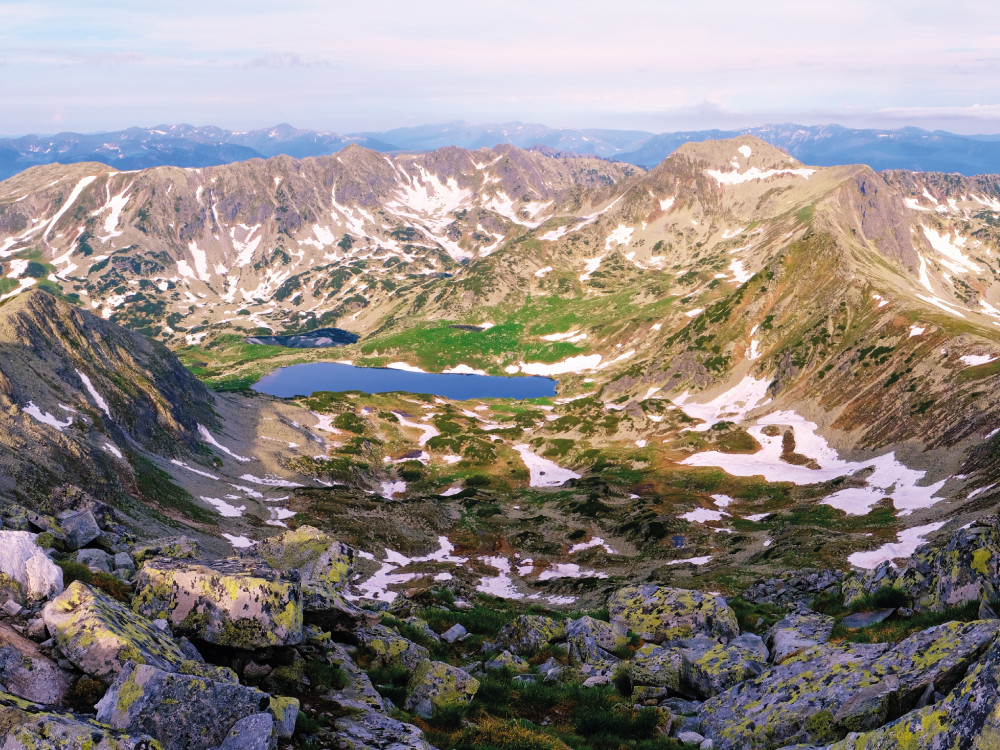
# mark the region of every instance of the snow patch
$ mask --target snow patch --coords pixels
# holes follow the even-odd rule
[[[578,479],[581,475],[559,466],[553,462],[532,452],[530,446],[526,444],[512,446],[520,455],[525,465],[530,471],[530,487],[553,487],[560,486],[572,479]]]
[[[888,543],[873,551],[859,552],[853,554],[848,557],[848,562],[856,567],[866,569],[872,569],[884,562],[899,558],[909,558],[921,544],[926,541],[927,536],[945,525],[946,521],[940,521],[903,530],[899,534],[896,543]]]
[[[218,442],[204,426],[198,423],[197,428],[202,441],[209,444],[225,453],[240,462],[249,462],[253,459],[238,455]]]
[[[60,432],[71,425],[74,420],[70,416],[64,423],[48,412],[42,412],[39,407],[35,406],[33,401],[29,401],[27,405],[22,410],[30,416],[40,422],[53,427]]]

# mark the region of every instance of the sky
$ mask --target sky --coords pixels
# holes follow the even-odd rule
[[[906,125],[964,133],[1000,133],[1000,6],[980,1],[869,0],[737,2],[733,0],[572,0],[351,0],[172,0],[168,3],[109,0],[0,0],[0,134],[9,136],[66,131],[93,132],[182,123],[246,130],[280,123],[344,133],[462,120],[473,123],[521,121],[559,127],[636,129],[656,132],[748,126],[787,122],[894,128]]]

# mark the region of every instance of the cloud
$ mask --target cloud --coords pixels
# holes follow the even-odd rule
[[[273,53],[253,58],[242,64],[242,67],[255,68],[274,68],[279,69],[302,68],[326,68],[331,67],[331,61],[327,59],[307,59],[296,53]]]

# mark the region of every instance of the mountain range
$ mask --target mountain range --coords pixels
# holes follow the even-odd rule
[[[681,144],[655,166],[511,145],[386,153],[353,142],[333,154],[133,171],[98,162],[35,165],[0,183],[0,535],[28,533],[24,555],[49,576],[4,585],[12,598],[0,615],[35,640],[17,647],[76,683],[72,697],[0,699],[0,723],[30,733],[82,732],[105,747],[318,747],[348,741],[359,747],[593,747],[661,748],[810,746],[819,748],[986,747],[995,735],[1000,531],[996,519],[1000,474],[1000,177],[808,164],[753,135]],[[455,400],[419,393],[324,392],[282,400],[251,390],[261,376],[280,367],[331,359],[361,367],[556,378],[553,398]],[[333,326],[350,333],[335,350],[274,345]],[[0,664],[0,684],[9,689],[19,660]],[[64,591],[51,559],[78,579]]]
[[[282,155],[300,157],[330,155],[354,143],[380,152],[427,151],[452,146],[475,150],[504,144],[612,159],[648,168],[655,166],[684,143],[752,135],[785,150],[805,163],[827,166],[860,162],[877,170],[896,169],[960,173],[967,175],[1000,172],[1000,136],[970,136],[915,128],[889,129],[856,129],[839,126],[768,125],[730,130],[679,131],[658,134],[632,130],[551,128],[536,124],[513,123],[484,125],[456,122],[343,135],[282,125],[251,131],[230,131],[211,126],[169,125],[90,134],[71,133],[0,138],[0,180],[32,166],[53,163],[102,162],[126,171],[161,166],[204,167]]]

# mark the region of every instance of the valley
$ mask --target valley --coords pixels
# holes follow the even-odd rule
[[[932,712],[961,704],[995,668],[996,511],[1000,444],[1000,179],[806,164],[752,136],[684,145],[651,170],[585,156],[552,156],[510,147],[385,155],[352,144],[334,156],[256,160],[214,167],[121,172],[98,163],[35,166],[0,184],[0,494],[5,527],[51,533],[68,497],[93,497],[117,525],[114,549],[171,548],[133,578],[133,611],[191,636],[211,663],[304,709],[296,747],[350,735],[357,746],[449,747],[679,747],[713,740],[716,747],[893,747],[900,724],[934,718],[948,742],[973,730]],[[553,378],[555,394],[529,398],[444,398],[407,387],[381,393],[309,387],[281,400],[254,387],[275,370],[323,362],[394,374]],[[202,563],[239,587],[253,572],[278,603],[257,618],[289,641],[254,645],[242,629],[179,615],[167,604]],[[842,710],[808,675],[840,675],[849,672],[902,675],[899,682],[827,683],[877,698]],[[437,668],[449,686],[477,682],[468,696],[422,705],[408,674]],[[618,743],[583,745],[594,734],[577,712],[590,699],[601,718],[619,711]],[[750,726],[727,712],[733,706],[768,704],[773,722]],[[887,621],[850,629],[845,618],[889,602]],[[120,692],[140,667],[120,666],[104,682]],[[308,345],[315,330],[339,329],[335,347]],[[794,683],[793,695],[820,695],[789,707],[778,694]],[[278,618],[298,595],[302,622]],[[520,726],[528,745],[502,744]],[[533,689],[540,709],[518,696]]]

